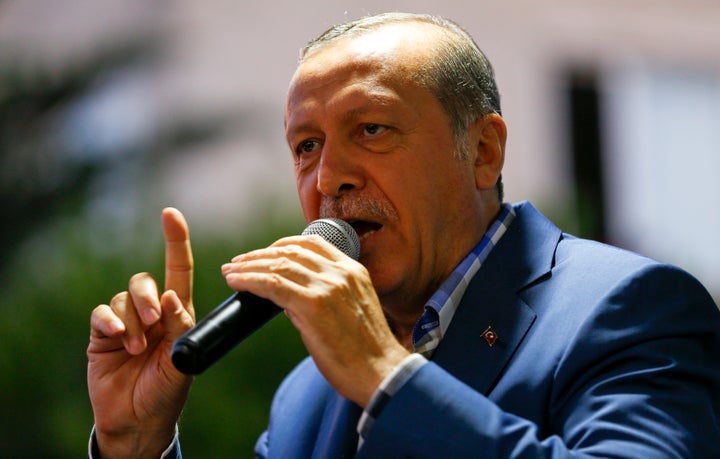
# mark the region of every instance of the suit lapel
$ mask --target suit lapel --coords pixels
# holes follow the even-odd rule
[[[433,361],[479,392],[487,395],[534,322],[536,314],[517,294],[532,284],[540,282],[549,274],[553,261],[555,249],[561,234],[559,229],[542,216],[527,202],[516,207],[517,217],[470,283],[451,323],[433,357]]]
[[[466,295],[454,317],[451,325],[433,357],[434,361],[462,381],[481,393],[487,395],[505,366],[535,320],[535,313],[514,295],[493,296],[492,300],[483,302],[483,292],[488,292],[482,282],[476,282],[469,285]],[[487,339],[487,333],[494,333],[495,339]]]

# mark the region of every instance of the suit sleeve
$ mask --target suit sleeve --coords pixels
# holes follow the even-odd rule
[[[269,448],[268,439],[268,432],[266,429],[260,436],[257,441],[255,447],[255,451],[254,449],[256,459],[265,459],[268,455],[268,446]]]
[[[613,288],[589,301],[588,312],[577,325],[564,350],[548,359],[558,363],[544,375],[552,389],[541,419],[526,419],[505,410],[502,404],[494,402],[492,391],[486,396],[464,384],[435,363],[425,364],[399,389],[375,421],[357,457],[362,458],[504,458],[681,458],[720,457],[720,400],[720,325],[717,307],[702,286],[690,276],[675,268],[654,264],[618,281]],[[522,380],[512,381],[518,396],[536,404]],[[523,345],[538,344],[529,339]]]

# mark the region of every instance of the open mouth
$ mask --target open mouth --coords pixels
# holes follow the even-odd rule
[[[357,233],[361,242],[372,234],[380,230],[383,225],[373,222],[358,220],[352,220],[347,222],[354,228]]]

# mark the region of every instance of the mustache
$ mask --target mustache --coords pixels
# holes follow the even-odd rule
[[[320,218],[358,219],[379,222],[397,220],[397,212],[387,199],[378,199],[363,195],[351,195],[347,194],[336,197],[324,197],[320,205],[319,212]]]

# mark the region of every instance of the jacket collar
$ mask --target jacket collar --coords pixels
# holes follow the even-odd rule
[[[537,314],[520,298],[520,292],[544,280],[549,274],[553,264],[555,251],[562,232],[541,214],[527,201],[514,206],[517,216],[470,283],[450,325],[433,357],[433,361],[479,392],[488,395],[501,372],[533,324]],[[496,335],[494,341],[488,333]]]

